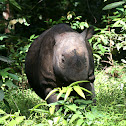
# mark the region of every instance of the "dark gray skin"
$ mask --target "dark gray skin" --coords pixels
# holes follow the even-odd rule
[[[94,73],[94,62],[92,52],[92,50],[88,42],[88,39],[92,37],[93,33],[93,29],[92,27],[85,30],[81,33],[79,33],[75,31],[69,26],[65,24],[58,24],[42,33],[32,44],[27,54],[25,64],[26,76],[27,74],[28,81],[31,86],[36,93],[43,99],[47,96],[50,91],[57,87],[67,86],[73,82],[83,80],[88,80],[91,82],[87,83],[82,83],[79,85],[91,91],[93,95],[91,96],[87,96],[88,94],[87,92],[83,92],[86,94],[86,99],[93,99],[95,96],[94,88],[94,84],[93,83],[95,78]],[[57,99],[55,93],[54,93],[47,99],[47,103],[52,103],[57,101]]]

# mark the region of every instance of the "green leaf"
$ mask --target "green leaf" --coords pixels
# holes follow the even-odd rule
[[[4,124],[6,121],[6,119],[10,117],[9,113],[8,115],[6,115],[2,117],[0,117],[0,124]]]
[[[72,29],[77,29],[76,26],[71,26]]]
[[[87,112],[85,115],[87,119],[92,120],[93,120],[97,117],[94,116],[96,115],[90,112]]]
[[[70,123],[72,123],[78,118],[79,118],[78,114],[74,114],[70,120],[69,124]]]
[[[70,94],[72,90],[72,87],[68,87],[68,89],[65,96],[64,101],[66,101],[66,100]]]
[[[64,105],[64,100],[59,100],[59,101],[52,103],[48,104],[48,106],[55,105]]]
[[[117,43],[116,45],[118,52],[123,46],[123,44],[121,43]]]
[[[82,126],[82,123],[85,121],[82,119],[78,119],[76,125],[78,126]]]
[[[43,106],[48,104],[46,103],[40,103],[42,104],[38,104],[31,109],[30,108],[31,111],[29,112],[32,112],[37,108],[40,106]]]
[[[97,45],[99,46],[99,48],[103,54],[105,51],[105,49],[102,45],[102,44]]]
[[[2,77],[6,77],[8,74],[7,70],[8,71],[12,68],[6,68],[2,70],[0,70],[0,74]]]
[[[10,68],[6,68],[4,69],[0,70],[6,72],[12,69]]]
[[[57,100],[59,100],[59,99],[64,92],[64,90],[61,90],[57,97]]]
[[[93,54],[93,56],[100,60],[102,58],[97,54]]]
[[[47,100],[51,95],[59,90],[60,89],[54,89],[46,96],[45,100]]]
[[[73,87],[76,92],[82,97],[85,99],[85,95],[84,95],[83,91],[82,91],[80,86],[75,86]]]
[[[94,44],[93,45],[93,49],[97,49],[96,45],[97,47],[97,44],[101,43],[99,41]]]
[[[65,105],[66,107],[75,112],[76,112],[76,110],[78,107],[74,104],[70,105]]]
[[[8,36],[1,34],[0,35],[0,41],[1,41],[6,38],[8,38]]]
[[[0,100],[1,102],[4,98],[4,93],[2,89],[0,89]]]
[[[12,63],[14,61],[10,59],[9,58],[4,56],[0,56],[0,61],[2,61],[8,63]]]
[[[19,81],[19,79],[17,75],[10,73],[8,73],[8,76],[13,79]]]
[[[42,109],[34,109],[34,112],[39,113],[49,113],[49,111]],[[31,110],[32,112],[32,109],[28,109]]]
[[[54,114],[55,110],[55,105],[52,105],[49,109],[51,115]]]
[[[119,121],[118,126],[125,126],[126,124],[126,120],[124,119],[125,120],[120,120],[120,123]]]
[[[62,117],[60,116],[62,115],[58,116],[53,118],[54,124],[56,124],[61,123],[58,121],[60,121]]]
[[[73,82],[73,83],[69,85],[71,87],[80,83],[89,82],[88,80],[81,80],[83,81],[79,81]]]
[[[67,13],[67,18],[69,21],[72,17],[72,14],[70,13],[68,15]]]
[[[25,116],[19,116],[18,118],[17,116],[15,120],[11,120],[8,124],[8,126],[14,126],[20,124],[25,118]]]
[[[125,105],[123,104],[118,104],[114,106],[122,107],[125,107]]]
[[[81,30],[83,30],[85,25],[84,26],[84,22],[82,22],[78,25],[80,25]]]
[[[67,126],[68,123],[67,122],[65,119],[62,119],[62,122],[63,126]]]
[[[126,25],[126,23],[120,19],[121,20],[116,21],[112,26],[113,27],[121,27]]]
[[[32,36],[31,34],[29,41],[32,41],[38,37],[37,35],[36,37],[34,33]],[[25,22],[26,22],[26,21],[25,20]]]
[[[35,34],[34,34],[30,36],[30,40],[32,40],[35,36]]]
[[[78,99],[76,100],[74,100],[74,102],[75,104],[84,105],[90,104],[94,101],[90,100]]]
[[[0,110],[0,114],[5,114],[7,112],[4,112],[1,108]]]
[[[6,48],[5,44],[1,45],[0,46],[0,50],[6,49]]]
[[[101,10],[106,10],[110,9],[115,8],[125,3],[125,1],[121,1],[119,2],[115,2],[107,5]]]
[[[16,120],[17,124],[19,124],[27,117],[23,116],[18,116],[20,117],[16,117],[15,122]]]
[[[14,6],[20,10],[22,10],[19,4],[14,0],[9,0],[10,3]]]
[[[87,22],[86,21],[84,25],[87,29],[89,26]]]
[[[12,81],[10,80],[9,80],[5,82],[5,85],[9,87],[9,88],[16,87],[18,86],[14,85]]]
[[[32,120],[25,120],[23,125],[26,126],[32,126],[34,123],[34,121]]]
[[[8,72],[4,71],[0,71],[0,74],[2,77],[6,77],[8,74]]]

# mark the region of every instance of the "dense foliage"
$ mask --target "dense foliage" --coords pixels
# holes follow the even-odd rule
[[[9,107],[2,102],[0,102],[1,110],[0,108],[0,113],[2,117],[0,119],[0,124],[11,126],[15,125],[15,124],[27,126],[33,125],[34,126],[41,125],[48,126],[46,125],[55,126],[78,126],[82,125],[85,126],[89,125],[94,126],[122,126],[126,125],[126,113],[125,115],[126,110],[125,108],[126,98],[125,96],[126,90],[125,86],[126,82],[125,78],[126,74],[126,70],[125,70],[124,66],[118,66],[118,64],[115,68],[110,67],[104,71],[99,72],[98,70],[95,74],[97,75],[96,78],[95,84],[96,94],[96,98],[97,102],[96,106],[92,106],[90,101],[81,100],[77,99],[72,100],[69,96],[66,101],[58,101],[60,102],[58,103],[63,105],[61,109],[57,112],[54,112],[54,103],[51,107],[36,95],[35,93],[28,89],[29,90],[20,90],[22,89],[14,90],[10,90],[6,92],[5,93],[5,100],[6,98],[9,104]],[[118,77],[115,77],[113,73],[118,72]],[[88,106],[87,108],[87,104],[89,104]],[[64,110],[66,111],[61,111]]]
[[[126,59],[126,4],[125,0],[122,1],[112,0],[56,0],[52,2],[51,0],[39,0],[35,1],[25,0],[1,0],[0,3],[0,102],[0,124],[9,125],[11,126],[17,124],[25,125],[29,125],[33,124],[36,125],[40,123],[46,125],[50,124],[51,125],[74,125],[72,124],[79,125],[122,125],[126,124],[126,118],[125,114],[126,110],[126,83],[125,79],[126,65],[125,67]],[[39,98],[30,90],[25,73],[24,68],[25,57],[29,47],[32,42],[36,38],[45,30],[58,23],[66,23],[70,25],[74,29],[80,32],[87,27],[94,26],[95,31],[94,35],[89,41],[92,46],[95,62],[97,74],[95,83],[96,87],[97,96],[96,97],[97,101],[97,105],[95,107],[91,105],[85,107],[86,105],[91,103],[91,101],[77,101],[75,98],[73,101],[69,100],[66,101],[67,97],[69,99],[68,91],[75,88],[67,87],[67,96],[65,100],[58,103],[66,106],[60,111],[64,110],[64,114],[59,112],[54,113],[54,107],[52,106],[49,110],[46,108],[50,107],[44,101]],[[76,104],[76,101],[84,104],[80,105]],[[100,74],[97,70],[101,71]],[[29,113],[28,109],[31,109]],[[103,72],[100,70],[105,70]]]

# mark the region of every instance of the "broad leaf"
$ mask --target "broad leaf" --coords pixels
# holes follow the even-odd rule
[[[80,86],[75,86],[73,87],[76,92],[82,97],[85,99],[85,96]]]
[[[39,113],[49,113],[49,111],[42,109],[34,109],[34,112]],[[30,108],[29,110],[31,110]]]
[[[57,100],[59,100],[59,99],[64,92],[64,90],[61,90],[57,97]]]
[[[0,61],[7,62],[8,63],[12,63],[14,61],[10,59],[9,58],[4,56],[0,56]]]
[[[102,58],[97,54],[93,54],[93,56],[100,60]]]
[[[60,92],[57,97],[57,101],[61,96],[61,95],[67,91],[67,87],[62,87],[62,91],[59,87],[59,92]]]
[[[8,74],[7,70],[8,71],[12,68],[6,68],[1,70],[0,71],[0,75],[4,77],[6,77]]]
[[[20,124],[25,118],[25,116],[18,116],[20,117],[16,117],[15,120],[11,120],[8,124],[8,126],[15,126]]]
[[[106,5],[103,9],[103,10],[107,10],[110,9],[115,8],[125,3],[125,1],[119,1],[121,2],[116,2]]]
[[[6,112],[1,109],[0,110],[0,114],[5,114]]]
[[[94,101],[90,100],[78,99],[74,100],[74,102],[75,104],[84,105],[90,104]]]
[[[82,119],[78,119],[76,125],[78,126],[82,126],[82,123],[84,123],[84,120]]]
[[[47,100],[51,95],[59,90],[60,89],[56,89],[52,90],[46,97],[45,100]]]
[[[6,35],[0,34],[0,41],[1,41],[6,38],[8,38],[8,36]]]
[[[78,118],[79,118],[78,114],[74,114],[70,120],[69,124],[70,123],[74,123],[72,122],[74,121]]]
[[[17,75],[10,73],[8,73],[8,76],[13,79],[19,81],[19,79]]]
[[[14,85],[12,81],[10,80],[9,80],[5,82],[5,85],[9,87],[9,88],[16,87],[18,86]]]
[[[52,105],[49,109],[51,115],[54,114],[55,110],[55,105]]]
[[[68,86],[72,86],[71,87],[80,83],[89,82],[88,80],[84,80],[82,81],[78,81],[74,82]]]
[[[92,94],[91,91],[87,90],[86,88],[80,87],[81,89],[91,94]]]
[[[76,112],[76,110],[78,107],[74,104],[70,105],[65,105],[66,107],[75,112]]]
[[[3,124],[7,121],[5,120],[11,116],[8,114],[2,117],[0,117],[0,124]]]
[[[0,74],[2,77],[6,77],[8,74],[8,72],[2,70],[1,69]]]
[[[30,126],[31,124],[31,126],[35,123],[34,122],[33,120],[25,120],[23,125],[26,126]]]
[[[48,104],[46,103],[40,103],[42,104],[38,104],[31,109],[30,108],[31,112],[38,108],[39,106],[43,106]]]
[[[52,103],[48,104],[48,106],[55,105],[63,105],[64,104],[64,100],[59,100],[59,101]]]
[[[64,101],[66,101],[66,100],[70,94],[72,90],[72,87],[68,87],[68,89],[65,96]]]

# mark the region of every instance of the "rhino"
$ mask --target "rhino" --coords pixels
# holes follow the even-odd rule
[[[27,78],[30,85],[39,97],[40,96],[44,100],[49,93],[52,90],[57,87],[62,87],[70,85],[72,82],[84,80],[88,80],[89,82],[78,84],[81,86],[87,89],[92,92],[93,95],[89,96],[87,92],[84,92],[86,96],[86,99],[94,99],[95,95],[94,85],[93,83],[95,79],[94,72],[94,61],[91,47],[88,41],[93,35],[94,29],[93,31],[93,27],[90,27],[86,29],[81,33],[79,33],[72,29],[69,25],[65,24],[58,24],[49,29],[44,32],[36,39],[34,41],[31,45],[27,53],[26,59],[25,62],[25,69]],[[54,93],[47,99],[47,103],[52,103],[57,101],[57,95]]]

